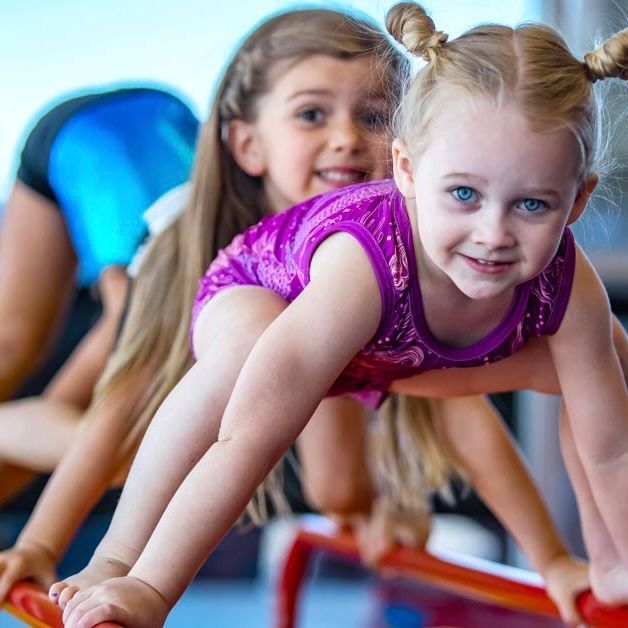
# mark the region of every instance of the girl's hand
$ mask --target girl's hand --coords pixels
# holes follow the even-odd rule
[[[164,598],[153,588],[141,580],[127,576],[114,578],[78,593],[69,601],[63,613],[64,628],[88,628],[106,621],[117,622],[128,628],[154,628],[163,626],[170,608]]]
[[[41,545],[26,543],[20,543],[10,549],[0,553],[0,603],[5,599],[13,585],[18,581],[24,579],[30,579],[47,589],[56,579],[56,564],[54,558],[50,552]]]
[[[375,500],[370,516],[361,516],[353,520],[352,524],[355,531],[362,559],[365,564],[371,567],[377,566],[386,555],[397,545],[415,548],[424,548],[430,533],[431,513],[424,509],[409,510],[396,507],[387,497],[380,497]]]
[[[76,594],[89,588],[102,583],[106,580],[128,575],[130,567],[120,561],[108,558],[104,558],[94,555],[87,566],[83,570],[72,576],[60,582],[55,582],[50,586],[49,595],[50,599],[59,605],[61,609],[65,609],[66,606]]]
[[[542,574],[545,581],[546,591],[559,610],[562,620],[569,625],[579,625],[582,621],[576,606],[576,598],[578,594],[590,588],[589,571],[587,563],[572,556],[568,552],[557,556],[549,563]]]

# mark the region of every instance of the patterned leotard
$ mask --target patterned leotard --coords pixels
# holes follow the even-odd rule
[[[357,239],[369,257],[377,277],[382,299],[382,317],[376,334],[351,361],[329,391],[329,395],[357,393],[370,405],[378,406],[392,382],[431,369],[478,366],[508,357],[523,346],[531,337],[554,334],[560,325],[570,294],[574,272],[575,250],[572,233],[566,230],[555,256],[541,274],[517,287],[510,308],[497,326],[481,340],[465,348],[453,348],[442,344],[432,335],[425,321],[410,224],[402,197],[392,181],[379,181],[350,187],[311,199],[278,215],[267,217],[237,237],[216,258],[201,281],[192,317],[192,326],[204,304],[220,291],[235,285],[258,285],[272,290],[290,302],[297,297],[309,281],[309,266],[314,252],[324,239],[336,232],[347,232]]]

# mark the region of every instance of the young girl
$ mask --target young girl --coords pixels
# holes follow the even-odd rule
[[[176,192],[166,206],[187,205],[184,215],[169,226],[148,249],[134,287],[127,320],[88,415],[89,419],[57,470],[15,548],[0,556],[0,599],[17,578],[32,576],[49,585],[54,567],[86,512],[125,466],[154,411],[189,366],[188,320],[198,281],[219,247],[226,245],[235,234],[268,213],[274,213],[314,195],[363,180],[378,179],[388,174],[386,123],[393,105],[388,94],[397,93],[405,60],[396,52],[383,32],[364,19],[329,10],[292,11],[268,20],[246,39],[224,73],[209,120],[202,129],[190,201],[185,190]],[[364,451],[364,419],[360,405],[348,398],[328,402],[303,438],[300,452],[307,496],[314,507],[338,512],[369,509],[373,494]],[[332,474],[320,453],[341,446],[343,454]],[[157,220],[168,220],[154,207]]]
[[[507,370],[509,357],[536,336],[545,339],[563,394],[585,476],[576,488],[595,516],[601,512],[613,543],[592,548],[596,592],[609,602],[626,599],[625,582],[618,578],[610,595],[605,578],[625,574],[621,557],[628,554],[622,527],[624,505],[615,497],[624,489],[625,419],[628,408],[626,386],[612,338],[611,318],[603,288],[565,226],[580,215],[594,187],[596,119],[591,86],[593,79],[625,75],[626,31],[579,63],[552,29],[542,26],[476,28],[450,43],[416,4],[403,3],[390,10],[388,25],[394,36],[429,62],[410,88],[400,108],[399,135],[393,146],[395,182],[367,183],[322,196],[265,220],[238,237],[220,254],[203,279],[193,312],[192,337],[197,361],[160,408],[140,448],[109,531],[92,562],[133,566],[128,574],[77,593],[64,608],[65,624],[74,628],[112,619],[130,627],[160,625],[210,550],[234,523],[255,489],[327,396],[366,391],[381,399],[394,381],[426,370],[453,367],[472,368],[500,360]],[[526,385],[540,366],[523,354],[515,363]],[[539,529],[526,529],[530,543]]]

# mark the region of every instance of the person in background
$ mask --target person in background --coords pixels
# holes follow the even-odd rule
[[[127,282],[124,270],[148,231],[142,215],[149,205],[164,193],[189,178],[199,124],[188,106],[178,97],[160,88],[136,87],[95,91],[64,100],[41,117],[28,136],[21,154],[16,180],[6,205],[0,230],[0,401],[8,401],[47,358],[66,319],[74,291],[98,286],[103,313],[40,396],[0,405],[0,499],[4,500],[30,481],[33,472],[53,469],[73,432],[82,411],[87,407],[112,345],[126,299]],[[31,462],[26,470],[21,463],[25,455]]]

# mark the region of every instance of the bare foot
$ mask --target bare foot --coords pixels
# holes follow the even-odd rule
[[[50,599],[56,603],[63,609],[76,593],[103,582],[108,579],[126,575],[129,571],[130,567],[122,562],[109,558],[105,558],[94,556],[90,562],[83,570],[72,576],[60,582],[56,582],[50,587],[49,594]]]

